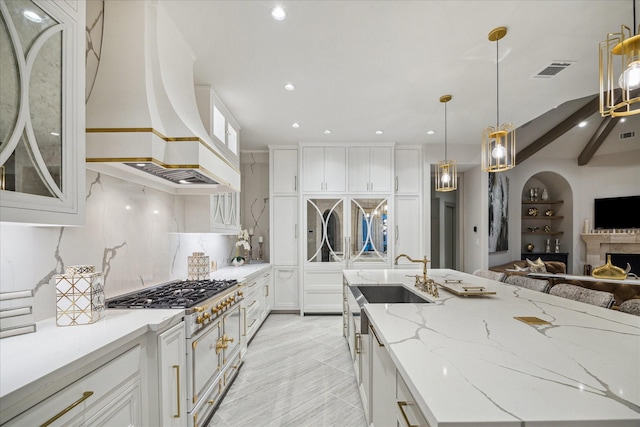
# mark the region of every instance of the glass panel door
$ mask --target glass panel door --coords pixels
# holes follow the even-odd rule
[[[345,261],[343,245],[344,213],[344,203],[342,199],[327,199],[318,198],[314,199],[308,199],[306,205],[306,228],[307,232],[306,245],[306,262],[325,262],[340,263]]]
[[[350,205],[350,230],[349,249],[350,253],[349,258],[349,262],[374,262],[387,261],[388,239],[388,204],[387,199],[375,198],[370,199],[352,199]]]

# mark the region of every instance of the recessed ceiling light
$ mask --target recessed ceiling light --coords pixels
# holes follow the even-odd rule
[[[624,123],[626,120],[627,119],[623,117],[622,119],[621,117],[619,121],[622,123]]]
[[[147,166],[146,165],[146,163],[137,163],[136,166],[141,167]]]
[[[382,130],[378,130],[374,132],[378,135],[384,134],[383,133],[383,131]]]
[[[35,12],[34,12],[30,10],[24,10],[22,13],[25,18],[35,23],[41,23],[43,20],[43,18]]]
[[[435,134],[435,131],[434,130],[431,130],[427,131],[428,136],[429,135],[431,135]]]
[[[294,128],[299,128],[300,126],[300,124],[296,122],[297,123],[293,123],[292,126]]]
[[[328,129],[326,131],[325,129],[323,133],[327,135],[332,133],[332,131]]]
[[[283,21],[286,17],[286,13],[282,7],[280,6],[276,6],[271,10],[271,14],[274,19],[278,21]]]
[[[180,182],[178,183],[183,184],[189,184],[190,182],[184,179],[182,179],[178,181]]]
[[[587,121],[583,121],[579,123],[578,126],[581,127],[581,128],[586,126],[588,122]]]
[[[295,86],[293,85],[294,84],[288,83],[284,85],[284,87],[286,90],[291,91],[295,90]]]
[[[58,132],[50,132],[50,135],[55,136],[60,136],[60,133]]]

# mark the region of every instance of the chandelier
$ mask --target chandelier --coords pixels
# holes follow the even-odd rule
[[[436,174],[436,191],[443,192],[453,191],[457,189],[457,166],[455,160],[448,160],[447,153],[447,110],[446,103],[452,99],[452,95],[444,95],[440,98],[440,102],[444,104],[445,114],[444,113],[445,121],[444,133],[445,147],[445,160],[439,161],[437,165]]]
[[[496,42],[496,127],[490,126],[484,129],[482,135],[482,160],[483,170],[487,172],[499,172],[511,169],[515,166],[515,158],[516,136],[514,125],[510,123],[499,124],[499,50],[498,41],[504,37],[507,33],[507,27],[499,27],[492,30],[488,36],[488,40]]]

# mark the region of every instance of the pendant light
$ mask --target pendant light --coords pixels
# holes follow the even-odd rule
[[[456,161],[452,160],[448,160],[447,153],[447,103],[452,99],[452,95],[444,95],[440,98],[440,102],[444,104],[445,114],[444,113],[445,121],[444,133],[445,145],[445,160],[439,161],[437,165],[436,174],[436,191],[443,192],[453,191],[457,189],[457,168]]]
[[[492,30],[488,36],[488,40],[496,42],[496,127],[490,126],[484,129],[482,135],[482,162],[484,171],[489,172],[499,172],[511,169],[515,166],[515,158],[516,136],[514,126],[510,123],[505,123],[500,126],[499,115],[499,50],[498,41],[504,37],[507,33],[506,27],[499,27]]]
[[[633,27],[636,32],[633,36],[629,27],[622,25],[619,33],[609,33],[604,41],[600,42],[599,49],[600,110],[602,117],[621,117],[640,114],[640,34],[640,28],[636,26],[636,14],[635,1],[632,0],[634,21]],[[615,88],[615,83],[619,84],[619,89]],[[619,72],[619,79],[615,79]]]

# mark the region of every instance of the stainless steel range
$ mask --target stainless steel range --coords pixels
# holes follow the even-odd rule
[[[225,392],[235,378],[240,367],[241,329],[240,302],[243,298],[242,285],[235,280],[218,280],[184,281],[177,280],[146,289],[122,295],[107,300],[107,308],[137,308],[142,309],[165,308],[185,308],[185,329],[187,340],[187,406],[189,426],[194,427],[205,425],[213,414]]]

